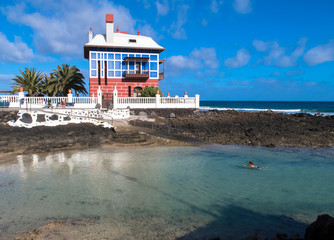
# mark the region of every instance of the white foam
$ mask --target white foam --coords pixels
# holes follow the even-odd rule
[[[301,109],[267,109],[249,108],[222,108],[216,107],[218,108],[206,106],[200,106],[200,110],[217,110],[224,111],[228,110],[243,111],[258,112],[262,111],[266,111],[270,110],[274,112],[289,113],[297,113],[301,112]]]

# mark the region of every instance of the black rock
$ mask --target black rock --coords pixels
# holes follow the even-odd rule
[[[45,118],[45,114],[37,114],[37,118],[36,121],[39,122],[45,122],[46,121]]]
[[[307,227],[304,238],[306,240],[333,240],[334,238],[334,218],[328,215],[329,214],[324,214],[318,216],[316,221],[311,224]]]
[[[24,113],[21,118],[20,121],[24,122],[22,123],[27,123],[28,124],[32,123],[32,118],[30,114],[28,113]]]
[[[53,115],[50,117],[49,116],[49,120],[56,121],[54,120],[58,120],[58,115],[55,114]]]

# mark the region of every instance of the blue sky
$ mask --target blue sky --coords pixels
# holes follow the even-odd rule
[[[334,0],[215,0],[201,1],[163,0],[153,1],[143,0],[101,1],[87,0],[32,0],[28,1],[0,1],[0,90],[9,90],[11,79],[19,74],[19,69],[34,67],[48,74],[58,65],[64,63],[77,66],[86,77],[88,84],[88,61],[83,58],[83,46],[88,40],[88,30],[91,26],[95,33],[105,33],[105,13],[115,14],[115,24],[120,30],[136,34],[139,27],[142,35],[150,36],[166,49],[160,56],[166,60],[165,73],[165,80],[159,82],[163,93],[182,95],[185,90],[189,95],[200,94],[202,100],[283,100],[334,101]]]

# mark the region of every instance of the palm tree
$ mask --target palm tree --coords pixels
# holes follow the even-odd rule
[[[45,93],[49,93],[54,96],[63,96],[67,95],[70,89],[74,90],[76,94],[79,93],[85,95],[88,93],[85,87],[85,82],[83,81],[84,77],[80,72],[80,70],[74,66],[70,67],[69,65],[62,64],[62,66],[58,65],[57,69],[54,69],[50,76],[45,78]]]
[[[20,70],[21,76],[17,76],[11,80],[15,81],[11,84],[14,85],[12,88],[11,94],[15,94],[19,92],[21,87],[23,88],[23,91],[27,91],[29,96],[37,96],[43,91],[43,87],[41,82],[45,76],[46,75],[39,71],[37,73],[34,67],[30,69],[26,68],[24,72]]]

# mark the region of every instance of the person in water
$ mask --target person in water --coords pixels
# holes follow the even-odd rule
[[[247,166],[247,167],[252,168],[260,168],[258,166],[254,165],[252,161],[249,161],[248,165]]]

